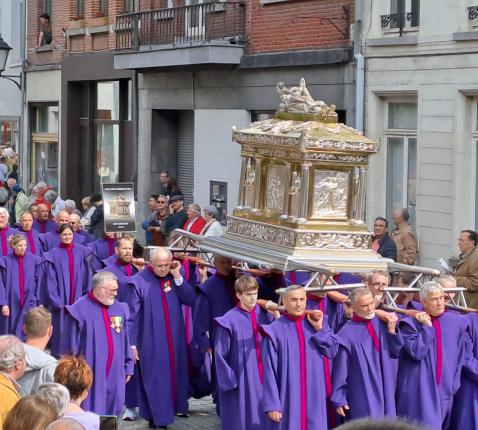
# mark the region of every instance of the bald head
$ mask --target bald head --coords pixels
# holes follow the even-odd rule
[[[75,213],[71,213],[69,216],[69,223],[75,233],[81,229],[81,223],[79,215]]]
[[[56,221],[57,229],[59,229],[61,225],[65,224],[69,224],[69,214],[67,211],[63,210],[59,212],[56,217]]]
[[[164,277],[168,275],[170,268],[172,260],[172,255],[171,251],[167,248],[163,247],[157,247],[159,248],[154,248],[150,255],[150,259],[151,265],[155,274],[160,277]]]
[[[45,430],[85,430],[85,429],[79,422],[69,418],[61,418],[51,423],[47,426]]]

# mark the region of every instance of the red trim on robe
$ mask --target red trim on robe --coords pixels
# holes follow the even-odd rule
[[[23,256],[14,255],[17,257],[19,269],[19,280],[20,306],[23,310],[24,304],[24,290],[25,292],[24,285],[24,279],[23,260]]]
[[[75,274],[74,269],[74,260],[72,250],[74,246],[74,245],[73,241],[69,244],[60,243],[60,248],[67,250],[69,263],[70,281],[70,297],[69,304],[71,305],[74,303],[75,299],[75,287],[74,278]]]
[[[170,365],[171,377],[172,397],[173,403],[176,407],[176,386],[175,367],[174,348],[172,336],[171,331],[171,324],[169,311],[169,307],[167,301],[166,294],[164,290],[164,278],[160,278],[160,286],[163,309],[165,322],[168,347]]]
[[[109,316],[107,310],[108,307],[99,301],[94,295],[92,291],[89,291],[87,294],[90,299],[95,303],[99,305],[101,309],[106,334],[108,346],[108,352],[106,368],[106,376],[108,377],[109,375],[114,354],[114,345],[111,332],[111,328],[109,320]]]
[[[305,313],[299,316],[295,316],[291,315],[286,312],[284,315],[288,320],[294,321],[297,333],[299,344],[300,361],[301,399],[301,423],[300,430],[307,430],[307,386],[306,359],[305,340],[302,326],[302,322],[305,318]]]
[[[439,385],[441,380],[443,361],[442,339],[441,332],[441,327],[439,319],[439,315],[438,317],[432,317],[432,324],[436,334],[436,384]]]
[[[291,280],[292,284],[296,284],[297,280],[296,279],[296,275],[294,271],[291,271],[290,274],[290,282]]]
[[[251,319],[252,328],[254,337],[256,357],[257,361],[258,371],[260,378],[261,384],[263,384],[263,365],[260,346],[260,331],[255,313],[257,305],[250,311],[243,309],[239,303],[237,307],[244,312],[249,314]]]
[[[360,317],[354,313],[352,317],[352,321],[357,322],[364,322],[369,333],[373,343],[377,351],[380,351],[379,339],[376,333],[372,323],[372,320],[365,319]]]
[[[8,227],[6,227],[0,230],[1,241],[2,243],[2,248],[3,256],[7,256],[8,254],[8,250],[6,236],[6,232],[8,231]]]
[[[32,230],[26,231],[22,229],[23,232],[26,233],[28,242],[30,247],[30,250],[32,254],[35,254],[35,246]]]
[[[43,235],[46,231],[46,222],[48,221],[43,221],[43,222],[39,220],[38,221],[40,225],[40,230],[42,234],[43,232]]]

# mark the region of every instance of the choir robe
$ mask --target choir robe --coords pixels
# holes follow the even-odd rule
[[[57,230],[57,228],[55,222],[48,220],[44,222],[42,222],[37,219],[33,221],[33,226],[31,227],[39,233],[42,234]]]
[[[460,385],[460,377],[463,364],[466,355],[467,335],[466,330],[468,321],[463,317],[446,312],[438,318],[439,324],[434,321],[435,326],[431,327],[420,324],[416,319],[407,317],[401,320],[399,324],[404,340],[404,346],[400,355],[397,382],[396,403],[397,415],[419,423],[430,429],[438,430],[446,427],[449,420],[452,404],[452,400]],[[438,330],[442,336],[437,335]]]
[[[82,243],[82,244],[86,245],[96,240],[95,236],[87,232],[86,230],[81,229],[76,232],[78,235],[83,237],[84,239]]]
[[[173,423],[176,413],[188,413],[188,394],[189,384],[184,321],[181,308],[181,304],[192,306],[195,299],[195,293],[192,287],[183,279],[179,287],[171,275],[161,278],[155,275],[152,268],[148,266],[130,279],[127,301],[131,310],[131,324],[130,333],[131,343],[136,346],[139,354],[139,372],[142,384],[139,399],[140,415],[146,419],[153,419],[155,424],[159,426],[164,426]]]
[[[60,352],[60,345],[61,337],[64,327],[65,306],[73,304],[75,301],[91,289],[91,285],[92,279],[88,264],[88,257],[91,251],[89,248],[79,244],[74,244],[71,250],[73,267],[70,267],[70,263],[68,250],[61,246],[43,254],[42,275],[42,282],[40,286],[41,290],[37,296],[41,299],[41,303],[48,307],[52,313],[53,331],[51,342],[51,355],[58,356]],[[71,277],[72,271],[74,276],[73,283],[71,283]]]
[[[312,273],[307,271],[289,271],[286,273],[286,277],[290,284],[305,285],[312,275]]]
[[[89,243],[88,246],[90,246],[92,250],[91,267],[94,273],[104,268],[110,262],[106,263],[103,260],[115,255],[116,239],[112,239],[107,237],[104,237]]]
[[[125,385],[126,375],[133,375],[133,357],[128,335],[128,323],[129,313],[127,304],[116,301],[110,306],[103,305],[90,292],[71,305],[66,306],[67,313],[66,330],[63,334],[66,344],[65,353],[84,356],[93,372],[93,384],[87,397],[82,404],[83,409],[102,415],[119,415],[123,407],[125,398]]]
[[[8,305],[10,310],[10,317],[5,317],[0,314],[0,334],[12,334],[22,339],[25,337],[23,331],[23,322],[24,316],[29,310],[37,305],[36,291],[40,274],[41,262],[41,258],[28,252],[20,258],[13,254],[0,258],[0,307],[4,305]],[[20,271],[20,263],[22,267],[22,271]]]
[[[376,317],[369,322],[373,328],[373,337],[367,326],[367,322],[355,317],[346,323],[337,335],[339,342],[339,350],[333,362],[332,382],[333,386],[331,400],[335,408],[341,407],[348,404],[350,408],[346,415],[347,420],[369,417],[373,418],[396,417],[395,396],[396,380],[398,368],[398,360],[403,344],[403,338],[398,328],[395,334],[388,333],[388,326]]]
[[[461,386],[454,397],[450,429],[478,429],[478,315],[475,313],[470,313],[463,317],[467,318],[469,323],[468,330],[470,334],[470,339],[467,345],[469,349],[463,368],[461,378]]]
[[[10,226],[8,226],[3,229],[0,230],[0,256],[6,256],[12,253],[13,249],[9,246],[8,241],[9,237],[17,233],[17,230],[9,227]]]
[[[43,252],[47,252],[59,246],[61,242],[60,233],[56,230],[40,235],[40,240]],[[84,240],[82,236],[75,232],[73,235],[73,239],[74,243],[79,244],[83,244]]]
[[[338,348],[338,341],[336,335],[325,323],[320,331],[316,331],[303,315],[299,317],[295,317],[285,314],[276,321],[268,325],[260,326],[264,336],[262,352],[264,371],[263,400],[263,429],[287,430],[292,429],[302,430],[327,429],[326,395],[323,360],[324,355],[331,359],[336,355]],[[278,411],[282,413],[282,420],[278,423],[273,422],[266,414],[271,411]]]
[[[269,324],[274,320],[273,316],[256,305],[250,312],[244,310],[238,305],[223,316],[215,319],[218,325],[218,329],[215,344],[215,361],[216,379],[221,408],[220,416],[222,428],[230,430],[260,430],[262,417],[263,366],[260,345],[261,336],[259,332],[260,325]]]
[[[234,288],[235,278],[234,273],[226,277],[217,272],[204,282],[198,289],[199,292],[193,310],[193,319],[194,333],[192,355],[193,366],[197,369],[203,369],[208,372],[207,367],[211,358],[207,350],[213,350],[216,333],[218,327],[214,319],[222,316],[228,311],[234,307],[238,302]],[[214,370],[211,368],[211,381],[204,381],[204,386],[200,387],[201,391],[214,394],[214,399],[217,403],[215,392],[215,377]],[[211,365],[213,368],[214,364],[212,361]]]
[[[27,251],[31,253],[36,255],[41,256],[42,252],[42,245],[40,239],[40,233],[36,230],[32,228],[30,231],[24,231],[20,226],[17,230],[17,232],[23,235],[27,240]]]
[[[129,288],[128,283],[131,277],[138,273],[138,269],[132,264],[126,265],[122,264],[119,259],[116,259],[116,263],[110,264],[98,272],[108,271],[116,275],[118,279],[118,293],[116,299],[120,302],[127,302],[128,295],[125,289]],[[134,373],[130,380],[126,385],[125,403],[126,407],[131,409],[138,406],[138,393],[139,387],[138,385],[139,381],[137,369],[137,365],[134,365]]]

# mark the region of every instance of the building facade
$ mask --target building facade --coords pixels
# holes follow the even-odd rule
[[[144,207],[149,194],[158,190],[160,170],[166,169],[177,178],[187,202],[218,205],[226,212],[231,212],[237,202],[240,146],[231,142],[232,127],[244,127],[252,121],[266,118],[273,114],[279,103],[276,87],[278,81],[297,86],[301,77],[305,78],[312,96],[336,105],[342,121],[354,126],[355,96],[355,67],[350,28],[354,21],[354,1],[295,0],[239,0],[206,2],[174,1],[141,2],[141,10],[117,18],[116,27],[117,48],[114,63],[117,70],[135,70],[138,74],[138,207]]]
[[[382,1],[364,0],[362,4],[362,36],[365,61],[365,133],[371,138],[380,140],[382,147],[380,153],[372,159],[368,175],[367,216],[370,227],[376,216],[386,216],[390,220],[394,209],[408,207],[412,214],[412,223],[416,230],[419,241],[419,264],[430,267],[438,267],[438,257],[446,258],[458,253],[456,242],[460,229],[477,229],[478,212],[477,183],[478,35],[478,3],[474,0],[392,0]]]

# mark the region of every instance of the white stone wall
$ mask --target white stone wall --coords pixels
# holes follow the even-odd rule
[[[248,111],[242,110],[195,110],[194,161],[194,201],[202,206],[210,204],[210,181],[216,181],[227,182],[228,187],[227,206],[227,213],[231,215],[233,208],[237,205],[240,170],[240,145],[232,141],[232,127],[243,128],[250,124],[250,115]]]
[[[475,227],[476,148],[471,136],[473,113],[472,97],[478,93],[478,28],[475,23],[469,22],[467,7],[473,5],[472,1],[426,0],[421,2],[419,30],[404,32],[404,37],[417,37],[417,44],[398,46],[394,45],[372,46],[377,39],[398,38],[396,33],[384,31],[380,26],[380,15],[389,13],[388,2],[376,2],[368,0],[364,2],[364,14],[364,52],[366,59],[365,133],[371,138],[384,140],[383,132],[385,125],[384,111],[387,100],[398,100],[402,98],[416,99],[418,110],[417,137],[418,141],[417,216],[417,231],[419,239],[419,263],[426,266],[437,267],[436,259],[458,253],[456,239],[461,229]],[[371,227],[375,216],[383,216],[385,212],[386,145],[382,144],[382,151],[372,159],[368,177],[367,220]],[[477,31],[477,40],[453,41],[455,33]]]

